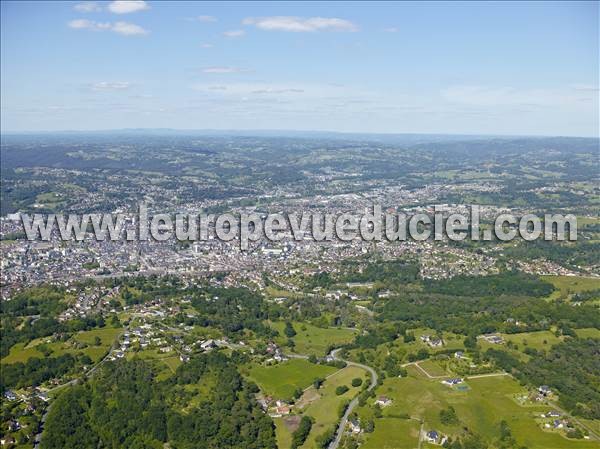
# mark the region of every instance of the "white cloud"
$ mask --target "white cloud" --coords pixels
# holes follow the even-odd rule
[[[399,32],[399,28],[395,27],[389,27],[382,30],[385,32],[391,33],[395,33]]]
[[[130,23],[124,22],[117,22],[112,26],[112,31],[116,32],[116,33],[128,36],[137,35],[144,35],[148,34],[148,31],[138,25]]]
[[[201,46],[201,48],[206,48],[204,49],[213,48],[213,45],[208,43],[203,43],[199,46]]]
[[[69,22],[68,25],[70,28],[77,29],[87,29],[95,31],[99,31],[108,30],[112,28],[112,24],[108,22],[98,22],[85,19],[76,19]]]
[[[296,93],[305,93],[304,89],[296,88],[272,88],[268,87],[270,88],[265,88],[257,89],[250,92],[253,94],[275,94]]]
[[[199,15],[199,16],[187,18],[186,20],[193,21],[195,21],[205,23],[213,23],[219,21],[216,17],[208,15]]]
[[[229,31],[222,32],[225,37],[233,38],[240,37],[246,34],[244,30],[231,30]]]
[[[210,92],[221,97],[234,98],[243,98],[246,100],[258,101],[276,98],[281,98],[302,100],[303,99],[349,98],[353,95],[349,90],[337,89],[327,85],[313,84],[289,84],[258,82],[234,82],[220,85],[205,83],[197,83],[191,86],[193,90],[205,92]]]
[[[339,31],[354,32],[359,29],[355,24],[347,20],[338,18],[331,18],[317,17],[305,18],[290,16],[274,16],[270,17],[258,17],[260,18],[251,17],[245,18],[242,23],[245,25],[253,25],[260,29],[270,31],[304,32],[327,31]]]
[[[104,31],[108,30],[125,36],[144,35],[148,34],[148,31],[138,25],[121,21],[113,23],[109,22],[98,22],[85,19],[75,19],[68,23],[68,27],[75,29],[85,29],[95,31]]]
[[[117,0],[111,2],[108,6],[108,10],[113,13],[118,14],[126,14],[146,10],[150,8],[146,2],[142,0]]]
[[[204,73],[221,74],[234,73],[240,73],[247,72],[250,70],[237,67],[217,66],[214,67],[207,67],[202,69],[203,74]]]
[[[131,83],[127,82],[115,81],[111,82],[107,81],[101,81],[103,82],[98,82],[90,84],[90,88],[95,91],[119,91],[128,89],[131,87]]]
[[[98,5],[98,3],[94,1],[83,1],[85,2],[78,3],[74,5],[74,9],[79,12],[89,13],[94,12],[99,12],[103,9]]]

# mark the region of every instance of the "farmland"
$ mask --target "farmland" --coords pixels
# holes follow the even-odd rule
[[[491,443],[498,439],[499,423],[503,420],[507,422],[517,442],[531,449],[565,448],[574,449],[595,449],[600,447],[597,441],[569,440],[559,433],[543,430],[535,418],[553,407],[549,404],[545,405],[541,404],[521,406],[514,398],[527,392],[509,376],[485,377],[467,380],[468,389],[462,390],[449,388],[437,380],[429,380],[412,367],[407,378],[386,379],[377,390],[377,395],[385,395],[393,401],[391,405],[383,409],[383,418],[375,420],[375,432],[367,437],[365,448],[386,447],[380,446],[383,436],[395,431],[398,425],[413,427],[417,422],[396,418],[400,416],[409,416],[416,420],[424,420],[424,430],[435,430],[449,436],[460,436],[465,426]],[[440,419],[440,411],[451,406],[455,408],[459,422],[455,425],[443,424]],[[416,441],[412,439],[389,447],[407,449],[417,447]],[[372,415],[371,409],[368,405],[359,409],[359,415],[364,419]]]
[[[350,342],[354,338],[356,331],[351,329],[337,328],[322,328],[306,323],[292,323],[296,334],[293,338],[295,345],[295,351],[300,354],[314,354],[318,356],[324,356],[330,346],[338,346]],[[281,322],[275,322],[270,325],[284,336],[284,331],[285,323]],[[281,342],[286,341],[283,336]]]
[[[294,359],[271,366],[254,366],[249,369],[248,376],[260,387],[263,392],[278,398],[287,399],[291,398],[295,390],[299,388],[304,389],[310,386],[315,379],[320,377],[324,377],[336,371],[336,368],[321,365],[317,365],[301,359]]]

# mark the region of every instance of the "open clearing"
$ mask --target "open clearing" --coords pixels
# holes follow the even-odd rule
[[[297,388],[304,389],[311,385],[316,378],[324,378],[336,371],[337,369],[329,366],[313,364],[303,359],[294,359],[271,366],[255,366],[249,369],[248,375],[260,388],[263,392],[278,399],[290,399]]]
[[[549,405],[535,405],[522,407],[514,400],[514,396],[523,393],[524,389],[514,380],[508,376],[486,377],[467,380],[468,389],[464,392],[444,385],[438,380],[430,380],[410,369],[408,378],[388,378],[376,391],[377,395],[384,395],[394,400],[391,405],[383,409],[383,419],[375,419],[375,432],[367,437],[366,448],[384,447],[379,439],[392,432],[395,425],[404,421],[396,419],[389,421],[385,419],[406,415],[419,419],[424,419],[424,430],[436,430],[446,435],[461,435],[463,425],[490,441],[499,438],[499,421],[507,421],[518,443],[532,449],[599,449],[600,445],[598,441],[568,440],[559,434],[542,430],[534,418],[551,409]],[[459,425],[453,426],[444,425],[440,422],[439,411],[453,405],[460,421]],[[359,409],[359,414],[363,417],[373,417],[370,409],[364,407]],[[388,447],[400,449],[411,449],[415,447],[414,442],[408,441],[405,446],[397,445]],[[383,427],[383,432],[378,431],[378,427]]]
[[[360,447],[363,449],[416,449],[418,446],[420,423],[415,420],[395,418],[382,418],[377,420],[375,430],[368,438],[365,444]]]
[[[67,341],[53,341],[51,337],[40,338],[33,340],[27,344],[19,343],[15,344],[11,349],[8,355],[1,360],[1,364],[8,364],[20,362],[25,363],[31,357],[44,358],[43,347],[50,351],[50,357],[56,357],[68,353],[74,354],[81,353],[88,355],[94,363],[100,360],[107,352],[119,334],[123,330],[119,328],[105,327],[88,331],[83,331],[76,334]],[[100,344],[96,346],[95,341],[96,336],[100,339]],[[87,347],[78,347],[79,344],[87,345]]]
[[[557,276],[550,275],[546,276],[541,276],[542,279],[553,284],[557,290],[552,293],[549,298],[551,299],[568,298],[573,294],[587,291],[600,289],[600,279],[596,278],[576,276]]]
[[[297,334],[293,338],[296,345],[294,350],[299,354],[322,356],[326,355],[327,349],[331,346],[338,346],[352,341],[357,331],[351,329],[341,328],[322,328],[303,323],[292,323]],[[278,343],[284,344],[287,339],[284,334],[285,322],[274,322],[269,325],[277,330],[281,336]]]
[[[305,443],[302,447],[304,449],[311,449],[315,447],[315,438],[337,425],[339,421],[338,413],[341,405],[344,401],[349,401],[357,395],[361,387],[352,387],[351,382],[353,378],[359,378],[366,379],[366,371],[361,368],[353,366],[348,366],[329,377],[318,392],[320,398],[310,403],[302,412],[314,418],[315,422]],[[336,395],[335,391],[337,387],[344,385],[349,387],[349,391],[340,396]],[[312,387],[304,394],[310,394],[314,388]]]

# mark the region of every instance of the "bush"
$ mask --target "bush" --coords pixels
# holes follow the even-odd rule
[[[349,389],[350,388],[345,385],[340,385],[342,386],[338,386],[335,391],[336,395],[340,396],[341,395],[345,394]]]
[[[351,381],[351,385],[354,387],[360,387],[362,385],[363,381],[361,378],[355,378]]]

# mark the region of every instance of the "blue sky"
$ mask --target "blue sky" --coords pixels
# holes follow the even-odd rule
[[[599,2],[412,3],[224,2],[2,2],[1,45],[2,131],[45,130],[84,130],[130,128],[327,130],[358,132],[559,135],[598,136],[599,32]]]

